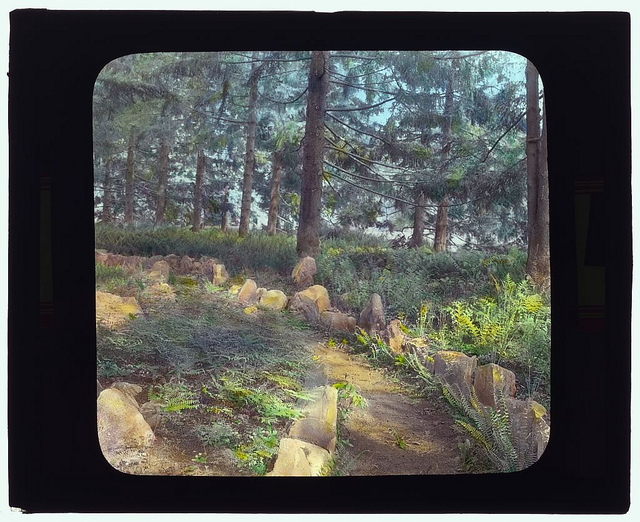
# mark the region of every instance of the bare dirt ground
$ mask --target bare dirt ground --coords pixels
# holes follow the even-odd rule
[[[352,383],[367,401],[366,408],[354,408],[349,415],[341,436],[349,441],[349,445],[343,445],[338,463],[338,472],[345,475],[401,475],[424,474],[459,474],[459,451],[457,447],[458,435],[452,428],[453,421],[441,406],[423,398],[411,397],[411,391],[401,383],[395,382],[381,370],[374,368],[359,356],[351,355],[338,347],[329,348],[325,345],[319,345],[314,352],[318,359],[318,365],[328,382],[345,381]]]

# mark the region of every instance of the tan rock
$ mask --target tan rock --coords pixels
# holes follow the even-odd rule
[[[506,401],[512,433],[512,441],[518,455],[520,469],[523,469],[536,462],[542,455],[548,443],[550,434],[550,428],[545,419],[546,409],[541,405],[532,399],[520,400],[509,397]]]
[[[470,357],[460,352],[452,351],[437,351],[434,356],[434,375],[451,386],[458,392],[460,392],[465,396],[469,396],[473,382],[473,377],[477,364],[477,356]]]
[[[242,287],[242,286],[243,285],[235,284],[231,286],[228,291],[231,295],[237,296],[237,295]]]
[[[108,327],[116,327],[126,323],[135,317],[142,315],[142,310],[134,297],[122,297],[112,294],[104,292],[96,291],[96,322]]]
[[[97,400],[97,418],[99,442],[103,453],[108,460],[113,459],[119,451],[131,448],[138,449],[150,446],[153,442],[155,437],[151,428],[138,409],[132,402],[130,398],[121,391],[113,387],[102,391]]]
[[[164,282],[158,282],[148,287],[145,291],[146,297],[153,299],[157,299],[176,300],[175,293],[170,285]]]
[[[103,390],[103,388],[99,381],[97,379],[97,396],[101,395],[100,394]]]
[[[212,283],[217,286],[224,284],[228,280],[229,276],[225,267],[224,264],[214,264],[212,267]]]
[[[325,449],[309,443],[293,438],[282,438],[279,445],[278,455],[272,471],[267,474],[269,476],[320,476],[330,461],[330,454]]]
[[[164,414],[164,404],[159,401],[153,401],[142,404],[140,408],[140,412],[145,420],[153,430],[157,429],[161,422]]]
[[[166,281],[166,279],[160,271],[156,270],[151,270],[145,273],[145,277],[149,282],[154,283],[161,283]]]
[[[361,313],[357,325],[370,335],[372,335],[383,330],[386,325],[384,309],[380,295],[376,293],[371,295],[370,299]]]
[[[282,291],[278,290],[270,290],[265,292],[261,295],[259,299],[258,306],[263,309],[280,311],[286,308],[288,300],[287,296]]]
[[[193,259],[186,255],[185,255],[180,259],[179,268],[179,272],[182,274],[190,274],[193,270]]]
[[[475,371],[474,381],[474,385],[477,397],[480,402],[495,409],[497,406],[497,401],[500,395],[507,397],[515,397],[516,389],[516,379],[514,373],[494,363],[490,363],[485,365],[477,367]]]
[[[355,318],[341,312],[335,311],[324,311],[320,316],[320,322],[324,325],[332,330],[348,333],[354,333],[356,330],[356,320]]]
[[[213,281],[215,266],[221,264],[219,260],[215,258],[211,258],[207,256],[202,256],[199,261],[199,272],[207,278],[208,280]]]
[[[105,264],[108,258],[108,253],[96,250],[95,253],[95,261],[96,263]]]
[[[336,429],[337,423],[337,390],[332,385],[319,388],[316,392],[316,399],[308,403],[303,409],[304,417],[295,421],[290,429],[289,436],[295,438],[314,444],[323,448],[331,454],[334,452],[336,443],[337,435]]]
[[[170,255],[164,256],[163,260],[170,266],[172,272],[179,272],[180,266],[180,257],[174,254],[168,254]]]
[[[144,268],[149,269],[157,262],[162,260],[163,256],[159,255],[155,255],[151,257],[146,259],[145,260],[143,264]]]
[[[242,304],[246,305],[250,305],[254,304],[257,300],[257,286],[254,280],[250,279],[247,279],[242,286],[239,291],[237,297],[238,301]]]
[[[397,319],[393,319],[382,332],[382,338],[392,351],[397,354],[402,353],[405,336],[400,326],[401,322]]]
[[[314,301],[298,292],[290,299],[288,306],[289,310],[294,314],[302,317],[311,324],[316,324],[320,319],[320,315],[317,307]]]
[[[298,261],[292,272],[292,277],[295,283],[298,288],[306,288],[314,284],[314,277],[317,272],[317,268],[315,259],[309,256],[305,256]]]
[[[120,265],[124,268],[130,273],[142,270],[145,260],[146,259],[140,256],[120,256]]]
[[[151,272],[158,272],[164,277],[165,281],[169,276],[171,268],[168,262],[162,260],[154,263],[151,268]]]
[[[329,297],[328,292],[324,286],[320,285],[314,285],[310,287],[299,293],[303,296],[308,298],[314,302],[320,314],[325,311],[331,308],[331,303]]]
[[[116,389],[123,393],[134,405],[138,409],[138,404],[135,398],[138,395],[142,392],[142,388],[138,385],[130,383],[124,382],[114,382],[111,386],[111,388]]]

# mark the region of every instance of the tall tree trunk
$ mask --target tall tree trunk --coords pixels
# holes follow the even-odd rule
[[[250,220],[253,178],[255,161],[255,147],[257,120],[256,111],[258,92],[258,81],[260,69],[254,60],[249,81],[249,95],[248,118],[243,186],[240,221],[239,226],[239,236],[247,236],[250,226]],[[257,60],[257,53],[253,53],[253,59]]]
[[[444,174],[448,167],[448,163],[451,146],[452,132],[453,100],[454,102],[453,91],[453,69],[448,80],[445,98],[443,130],[443,146],[441,152],[441,161],[442,169],[441,173]],[[446,252],[448,249],[448,216],[449,200],[446,193],[439,202],[436,215],[436,221],[434,241],[434,251],[439,252]]]
[[[163,223],[166,204],[166,194],[168,175],[168,150],[169,148],[167,142],[163,139],[160,150],[160,162],[156,213],[155,224],[157,225]]]
[[[425,195],[423,190],[419,190],[416,197],[416,205],[414,211],[413,233],[410,242],[410,247],[415,248],[423,246],[424,226]]]
[[[276,232],[279,202],[279,190],[281,178],[282,160],[282,150],[278,150],[274,152],[273,159],[273,173],[271,183],[270,204],[268,216],[267,231],[268,236],[273,236]]]
[[[449,200],[447,195],[445,195],[440,202],[437,209],[436,220],[434,244],[434,251],[439,252],[446,252],[448,248],[448,218]]]
[[[199,149],[197,157],[197,162],[194,197],[194,205],[193,224],[192,231],[199,231],[201,227],[202,199],[203,180],[205,167],[205,160],[204,149]]]
[[[527,113],[526,119],[527,135],[526,153],[527,157],[527,187],[528,223],[527,227],[528,243],[528,254],[526,271],[536,285],[543,289],[549,288],[550,282],[549,233],[549,207],[548,184],[546,117],[542,123],[542,133],[539,103],[539,87],[538,72],[531,62],[527,62],[526,73]]]
[[[229,186],[226,186],[224,190],[224,194],[222,207],[221,214],[221,229],[224,233],[227,230],[228,226],[229,201]]]
[[[102,222],[106,223],[111,222],[112,218],[111,213],[112,195],[111,190],[111,171],[113,160],[112,158],[109,158],[106,163],[105,168],[105,172],[103,186],[103,199]]]
[[[134,203],[134,132],[132,128],[130,134],[127,152],[127,159],[125,179],[125,212],[124,219],[126,225],[133,225]]]
[[[323,170],[324,126],[326,107],[326,101],[329,85],[329,75],[328,71],[329,51],[313,51],[310,68],[303,155],[303,166],[299,215],[299,222],[297,234],[297,253],[300,258],[306,255],[315,256],[319,251],[319,236],[321,213]]]

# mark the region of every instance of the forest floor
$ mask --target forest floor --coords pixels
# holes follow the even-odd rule
[[[285,436],[295,416],[295,408],[308,389],[324,384],[349,383],[364,401],[363,407],[353,406],[341,410],[337,456],[331,474],[344,475],[455,474],[469,472],[461,463],[459,444],[463,437],[453,428],[454,422],[441,397],[435,392],[426,395],[398,377],[393,370],[374,366],[365,354],[358,353],[339,338],[335,341],[328,332],[311,328],[286,312],[259,311],[249,314],[223,289],[206,288],[187,276],[172,282],[176,301],[145,297],[143,280],[134,278],[119,286],[99,289],[125,296],[136,295],[144,315],[116,328],[98,327],[98,378],[104,388],[120,380],[139,385],[143,390],[137,400],[141,404],[153,398],[174,399],[174,408],[163,413],[161,423],[155,428],[156,442],[142,457],[122,458],[115,466],[130,474],[240,476],[261,475],[270,470],[275,459],[279,439]]]

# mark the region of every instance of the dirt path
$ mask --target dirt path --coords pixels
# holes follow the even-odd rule
[[[346,446],[342,449],[339,462],[339,473],[347,475],[399,475],[422,474],[459,474],[459,451],[457,447],[458,434],[452,429],[452,418],[427,399],[413,399],[401,385],[393,382],[381,371],[372,367],[362,360],[339,349],[320,345],[314,351],[318,358],[316,372],[309,377],[309,384],[318,384],[322,374],[327,382],[347,381],[353,384],[367,401],[367,407],[353,409],[347,420],[343,437],[349,440],[351,447]]]

